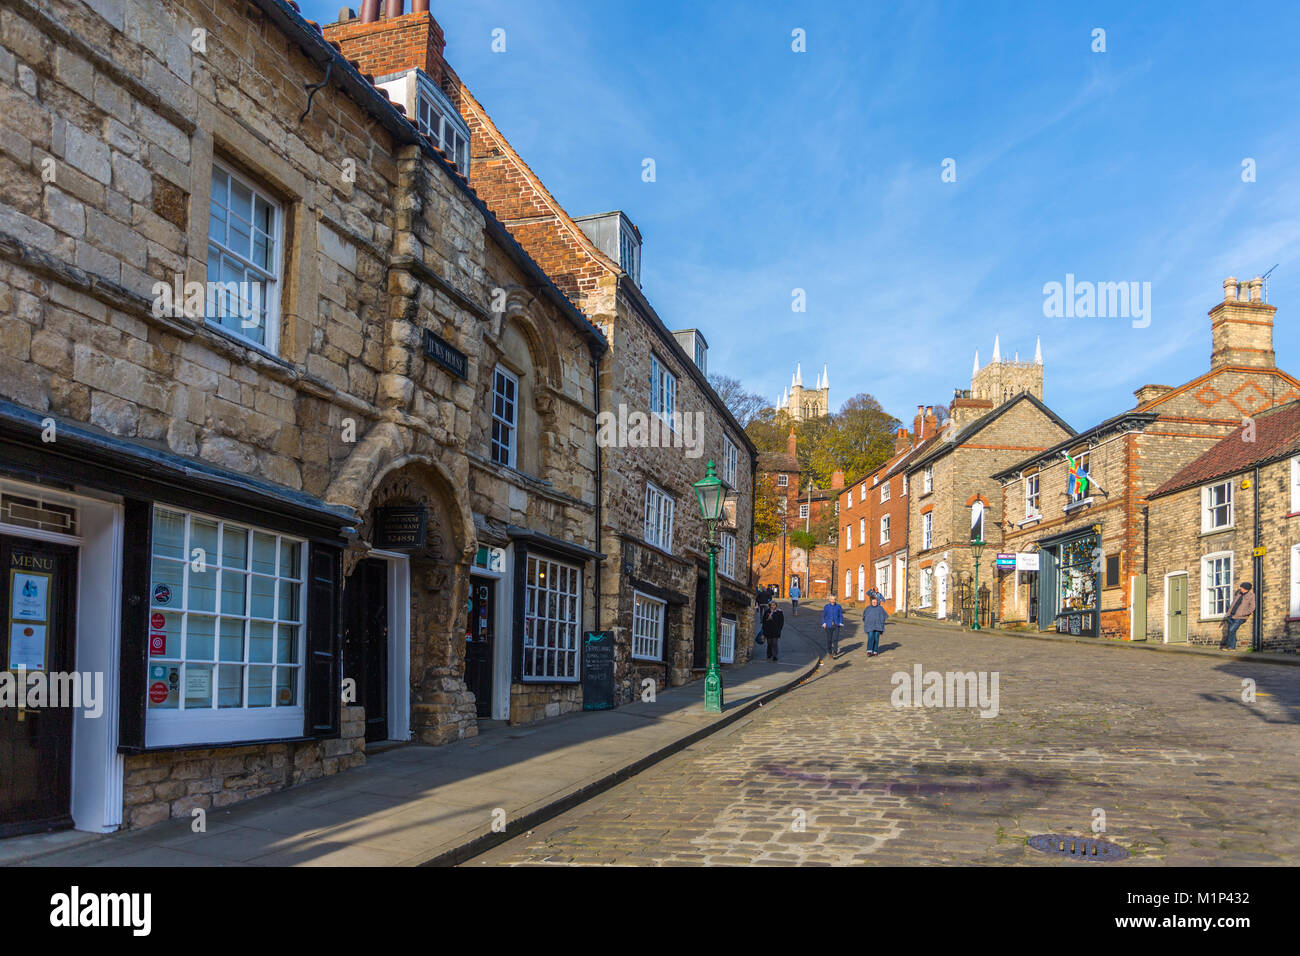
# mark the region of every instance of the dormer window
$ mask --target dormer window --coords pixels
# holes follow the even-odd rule
[[[469,178],[469,150],[470,136],[468,127],[446,94],[427,78],[422,75],[418,87],[416,109],[416,125],[421,132],[427,134],[457,165],[458,171]]]
[[[632,232],[630,223],[624,220],[621,224],[619,240],[620,266],[636,284],[640,287],[640,243]]]

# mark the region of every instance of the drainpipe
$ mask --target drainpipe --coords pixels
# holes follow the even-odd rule
[[[602,509],[602,457],[599,442],[594,440],[595,466],[595,550],[601,553],[603,538]],[[599,632],[601,619],[602,571],[603,559],[598,557],[595,561],[594,576],[594,602],[593,631]],[[600,355],[593,355],[593,385],[594,405],[597,427],[596,437],[599,437],[600,391]]]
[[[1263,578],[1263,558],[1257,553],[1262,543],[1262,530],[1260,516],[1260,494],[1259,490],[1260,466],[1255,464],[1252,488],[1253,492],[1253,516],[1254,532],[1253,539],[1255,550],[1253,557],[1253,585],[1256,597],[1256,603],[1252,631],[1252,650],[1257,652],[1262,650]]]

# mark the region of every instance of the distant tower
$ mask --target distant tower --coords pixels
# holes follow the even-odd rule
[[[794,421],[803,421],[824,417],[829,414],[829,379],[827,365],[823,366],[823,372],[818,375],[816,388],[805,388],[802,383],[801,363],[796,365],[791,383],[778,404],[777,411],[785,410]]]
[[[1037,343],[1033,362],[1023,362],[1018,359],[1018,353],[1013,361],[1003,361],[1000,352],[1000,337],[995,336],[992,360],[981,369],[979,365],[978,350],[976,350],[971,382],[971,397],[990,400],[997,407],[1026,391],[1041,400],[1043,396],[1043,368],[1040,338]]]

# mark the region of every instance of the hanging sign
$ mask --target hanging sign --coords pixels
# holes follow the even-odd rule
[[[373,547],[382,550],[403,550],[422,549],[425,545],[428,515],[426,505],[413,506],[383,507],[375,509],[372,542]]]

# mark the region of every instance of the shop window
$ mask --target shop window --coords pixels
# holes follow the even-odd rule
[[[664,491],[652,484],[647,484],[645,500],[644,535],[646,542],[671,553],[672,547],[672,535],[674,516],[674,502]]]
[[[518,380],[513,374],[499,366],[493,372],[493,417],[491,447],[491,457],[494,462],[513,468],[516,464],[517,450]]]
[[[1231,480],[1202,488],[1202,533],[1229,528],[1233,525],[1233,490]]]
[[[735,619],[724,617],[719,621],[719,662],[728,664],[734,662],[736,627]]]
[[[1061,611],[1086,611],[1095,610],[1097,606],[1097,583],[1098,539],[1094,534],[1061,544],[1058,557],[1058,568],[1059,606]]]
[[[1202,595],[1201,618],[1220,618],[1225,616],[1230,606],[1233,588],[1233,557],[1231,551],[1203,556],[1201,563]]]
[[[278,352],[279,304],[282,216],[281,206],[259,187],[218,163],[214,163],[211,178],[207,259],[207,294],[205,300],[205,321],[273,355]]]
[[[526,566],[522,674],[524,681],[576,682],[579,678],[579,656],[581,629],[581,568],[530,554]]]
[[[632,655],[634,659],[656,661],[663,660],[663,634],[666,603],[638,592],[634,592],[633,623],[633,640]]]
[[[156,506],[153,516],[148,667],[148,716],[153,744],[301,736],[303,725],[303,674],[305,542],[249,526]]]

